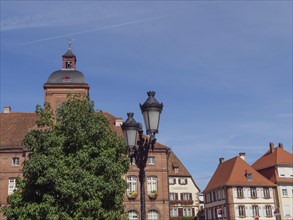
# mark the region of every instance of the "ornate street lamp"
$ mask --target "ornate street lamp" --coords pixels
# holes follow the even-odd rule
[[[141,124],[135,121],[133,117],[134,113],[127,113],[128,117],[126,121],[121,125],[124,135],[125,143],[129,153],[129,157],[132,163],[135,158],[135,163],[139,169],[139,173],[141,202],[141,220],[145,220],[145,174],[145,170],[148,154],[150,147],[153,151],[155,142],[156,142],[155,135],[158,131],[160,116],[160,114],[163,108],[163,104],[158,102],[154,97],[156,92],[151,91],[147,93],[149,98],[140,106],[144,119],[146,129],[146,133],[150,137],[144,137],[142,128]]]

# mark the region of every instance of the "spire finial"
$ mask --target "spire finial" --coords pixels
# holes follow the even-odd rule
[[[72,39],[73,38],[69,37],[68,42],[68,49],[72,50],[71,49],[72,47]]]

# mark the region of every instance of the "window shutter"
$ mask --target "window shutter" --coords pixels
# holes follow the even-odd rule
[[[247,188],[247,195],[250,199],[251,196],[251,192],[250,188]]]
[[[180,193],[180,199],[183,200],[183,193]]]
[[[192,216],[195,216],[195,211],[193,207],[192,210]]]
[[[237,196],[237,189],[235,188],[233,188],[233,197],[236,198]]]
[[[245,198],[248,197],[247,191],[248,192],[247,188],[243,188],[243,195]]]
[[[181,179],[178,179],[178,183],[181,184]]]
[[[272,188],[269,188],[269,192],[270,198],[273,198],[273,192]]]
[[[185,179],[185,184],[187,184],[187,179]]]
[[[178,200],[178,193],[175,193],[175,200]]]
[[[237,206],[235,206],[235,216],[239,217],[239,211]]]
[[[264,189],[262,187],[260,190],[260,197],[263,198],[264,198]]]
[[[179,216],[183,216],[183,208],[178,208],[178,214]]]
[[[192,193],[189,193],[189,199],[192,200]]]
[[[251,207],[250,205],[249,210],[249,215],[247,215],[253,217],[252,205]]]
[[[262,210],[263,212],[262,206],[257,207],[259,208],[259,217],[262,217]]]
[[[173,181],[174,184],[176,184],[176,178],[174,178]]]

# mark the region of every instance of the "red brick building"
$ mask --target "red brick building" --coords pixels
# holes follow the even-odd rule
[[[1,138],[0,143],[0,201],[1,205],[7,204],[7,196],[12,193],[16,186],[16,178],[22,176],[21,168],[23,163],[27,158],[28,151],[23,146],[22,141],[28,131],[35,128],[37,117],[35,113],[11,112],[10,107],[6,107],[3,113],[0,113],[0,134]],[[146,215],[147,219],[169,219],[170,210],[169,195],[168,172],[168,156],[171,150],[157,142],[154,151],[150,152],[147,165],[145,170],[146,174],[145,190],[146,194]],[[90,86],[86,81],[82,72],[76,70],[76,57],[72,52],[70,46],[68,50],[62,57],[62,69],[54,72],[49,76],[48,80],[44,85],[44,102],[48,102],[55,111],[67,98],[69,94],[85,96],[89,94]],[[128,214],[129,218],[133,220],[140,219],[140,194],[138,174],[138,169],[135,164],[130,164],[129,170],[124,177],[129,186],[125,195],[125,210]],[[110,123],[110,127],[122,137],[122,131],[120,127],[123,119],[117,118],[108,113],[103,113]],[[183,172],[187,173],[187,178],[191,177],[187,170],[184,168]],[[192,213],[195,215],[198,209],[194,209]],[[1,215],[0,219],[5,219]],[[197,205],[195,201],[193,205]]]

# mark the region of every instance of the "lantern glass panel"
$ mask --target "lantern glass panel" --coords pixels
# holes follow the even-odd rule
[[[137,130],[130,129],[128,130],[124,130],[124,137],[126,146],[131,147],[135,146],[137,142]]]
[[[158,111],[147,111],[143,112],[143,113],[146,129],[147,132],[156,133],[157,133],[158,129],[160,116],[160,112]]]

